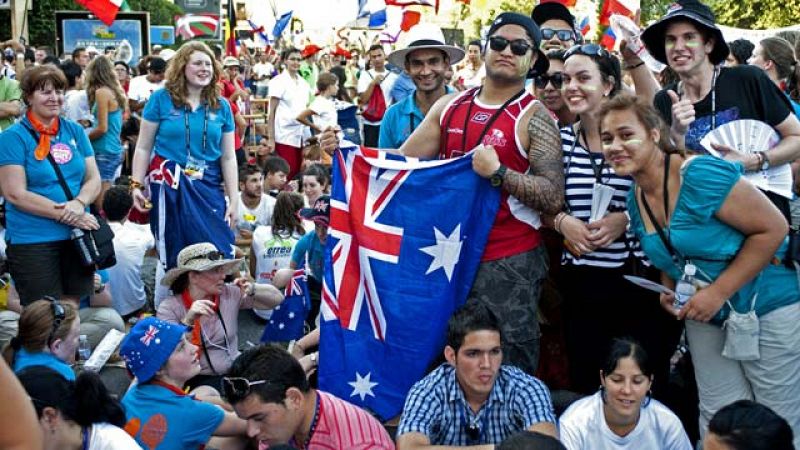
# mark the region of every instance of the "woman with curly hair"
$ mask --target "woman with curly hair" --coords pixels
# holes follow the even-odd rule
[[[200,242],[211,242],[229,258],[233,257],[234,236],[231,227],[237,216],[237,166],[234,148],[234,119],[229,103],[221,97],[218,84],[222,71],[211,50],[202,42],[186,42],[170,60],[166,73],[165,87],[153,93],[145,107],[133,162],[131,185],[135,208],[142,211],[152,208],[151,223],[163,269],[175,268],[178,252],[189,245]],[[149,182],[150,201],[146,197],[145,182]],[[226,194],[232,201],[226,203]]]
[[[90,131],[88,135],[95,153],[95,157],[101,177],[101,191],[95,200],[95,205],[98,210],[102,208],[103,195],[113,182],[122,163],[123,149],[120,137],[123,119],[123,114],[127,105],[127,100],[124,92],[118,81],[111,61],[105,57],[98,57],[91,61],[87,67],[85,77],[87,98],[94,118],[95,127]]]

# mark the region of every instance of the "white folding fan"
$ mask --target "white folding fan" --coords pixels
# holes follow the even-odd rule
[[[742,119],[729,122],[722,125],[709,132],[699,143],[712,155],[720,158],[724,156],[712,147],[712,143],[728,146],[741,153],[750,154],[763,151],[768,153],[780,140],[778,133],[770,126],[762,121],[747,119]],[[790,199],[792,198],[792,172],[789,164],[784,164],[764,170],[758,170],[754,172],[748,172],[743,176],[756,186],[764,190],[773,192]]]

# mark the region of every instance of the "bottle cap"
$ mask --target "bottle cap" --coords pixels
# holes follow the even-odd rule
[[[684,273],[689,276],[694,276],[696,273],[696,266],[693,264],[686,264],[684,268]]]

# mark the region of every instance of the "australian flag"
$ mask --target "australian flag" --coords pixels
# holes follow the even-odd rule
[[[305,269],[301,268],[295,271],[285,289],[283,302],[274,308],[262,335],[261,342],[287,342],[299,339],[304,335],[304,324],[311,305]]]
[[[471,155],[449,160],[422,161],[365,148],[349,147],[336,152],[334,159],[330,227],[326,245],[325,270],[322,296],[319,383],[321,389],[370,410],[385,420],[396,416],[401,410],[407,393],[411,386],[425,375],[426,368],[443,349],[447,322],[454,309],[463,304],[469,292],[499,205],[499,191],[472,171]]]

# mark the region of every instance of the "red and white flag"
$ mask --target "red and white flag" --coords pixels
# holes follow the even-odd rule
[[[216,37],[219,24],[219,16],[208,14],[187,14],[187,15],[175,17],[175,29],[177,34],[186,40],[201,36],[212,37]]]
[[[92,12],[100,20],[107,25],[111,25],[114,21],[120,9],[127,10],[125,4],[125,0],[77,0],[77,3]]]

